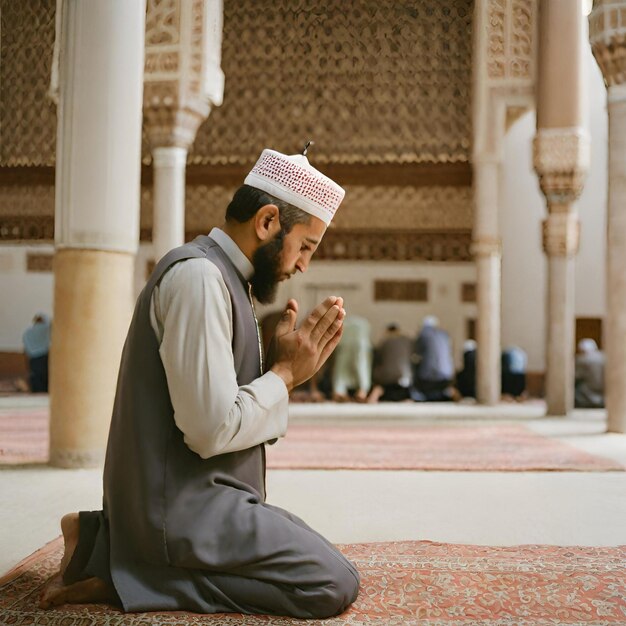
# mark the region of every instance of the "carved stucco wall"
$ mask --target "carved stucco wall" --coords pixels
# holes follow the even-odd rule
[[[0,166],[30,166],[53,165],[56,139],[56,107],[46,95],[49,87],[55,31],[55,0],[1,0],[0,6]]]
[[[222,64],[226,78],[224,103],[200,129],[189,161],[196,163],[250,163],[264,146],[271,145],[286,151],[297,150],[306,139],[313,138],[316,144],[310,155],[319,163],[440,162],[468,162],[471,131],[470,97],[472,0],[422,0],[418,2],[391,0],[364,0],[349,2],[342,0],[226,0],[224,7],[224,32]]]
[[[236,186],[231,180],[219,184],[220,167],[235,167],[240,181],[263,147],[270,146],[288,152],[297,151],[304,139],[313,138],[316,143],[309,156],[321,169],[334,164],[368,168],[358,182],[345,184],[348,194],[334,225],[339,234],[357,229],[374,246],[376,233],[424,232],[443,241],[457,241],[461,230],[468,239],[472,221],[471,174],[469,162],[471,134],[471,41],[473,0],[423,0],[418,3],[393,0],[361,0],[348,3],[338,0],[225,0],[222,63],[226,81],[224,101],[200,128],[189,157],[189,172],[196,171],[187,190],[187,232],[203,231],[221,221],[225,207]],[[47,187],[29,178],[35,170],[54,166],[56,116],[54,106],[47,97],[54,35],[54,0],[24,0],[18,3],[2,0],[0,127],[0,212],[0,240],[45,239],[53,227],[53,170],[48,170]],[[378,166],[418,168],[435,163],[442,167],[436,184],[423,177],[415,181],[379,176]],[[152,203],[149,182],[146,178],[142,193],[142,236],[150,238]],[[11,172],[12,182],[7,185],[7,166],[27,166]],[[149,150],[144,143],[144,162],[149,163]],[[212,172],[209,182],[202,179],[206,171]],[[467,168],[459,180],[459,166]],[[164,10],[165,23],[173,16]]]

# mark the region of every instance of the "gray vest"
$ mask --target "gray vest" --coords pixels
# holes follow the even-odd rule
[[[173,264],[189,258],[207,258],[219,268],[231,297],[233,326],[233,353],[238,385],[248,384],[260,375],[260,358],[256,325],[245,281],[219,246],[207,236],[200,236],[193,241],[168,253],[158,264],[138,299],[123,352],[104,468],[104,511],[110,534],[111,574],[125,606],[135,608],[149,605],[153,596],[164,593],[175,597],[177,587],[191,582],[184,567],[209,564],[224,547],[212,544],[212,529],[232,522],[233,511],[223,511],[224,493],[238,490],[242,500],[265,501],[265,445],[204,460],[187,447],[173,417],[173,410],[156,337],[150,323],[150,306],[153,289]]]

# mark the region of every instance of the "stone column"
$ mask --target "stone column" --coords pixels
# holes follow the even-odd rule
[[[579,223],[574,204],[582,191],[585,175],[589,166],[589,137],[584,128],[584,82],[582,56],[583,47],[582,0],[541,0],[539,14],[539,35],[537,97],[537,134],[534,141],[534,166],[538,174],[541,189],[547,199],[548,217],[543,224],[543,246],[548,258],[548,267],[546,387],[547,410],[549,415],[567,415],[573,407],[575,335],[574,322],[574,260],[578,249]]]
[[[477,273],[477,363],[476,379],[477,387],[477,399],[481,404],[494,405],[499,401],[501,393],[501,332],[501,243],[498,218],[499,162],[495,157],[487,158],[483,157],[474,161],[475,211],[472,252],[475,258]]]
[[[144,122],[153,156],[153,249],[156,261],[171,249],[184,243],[185,199],[185,177],[187,153],[194,140],[200,124],[208,117],[212,106],[218,106],[222,103],[224,79],[220,66],[223,10],[221,0],[148,0],[146,22],[146,56],[145,61]]]
[[[180,245],[184,242],[185,234],[185,180],[187,149],[175,146],[154,148],[152,152],[153,160],[153,247],[156,261],[171,249]]]
[[[610,432],[626,433],[626,0],[602,1],[596,0],[589,20],[590,39],[594,55],[602,71],[608,91],[609,137],[608,207],[607,224],[607,309],[605,337],[606,341],[606,403],[608,415],[608,428]]]
[[[99,465],[103,461],[122,347],[132,312],[134,261],[138,243],[142,89],[145,0],[109,0],[97,2],[75,2],[66,0],[57,4],[59,12],[56,48],[58,52],[58,125],[57,134],[54,287],[54,315],[51,354],[50,409],[50,460],[53,465],[64,467],[83,467]]]

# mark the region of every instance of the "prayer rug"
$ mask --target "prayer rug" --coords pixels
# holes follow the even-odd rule
[[[48,462],[49,428],[49,408],[32,408],[30,409],[13,409],[0,411],[0,465],[8,465],[44,463]]]
[[[350,469],[460,471],[624,471],[624,467],[616,462],[590,454],[557,440],[539,435],[522,425],[457,426],[339,426],[290,424],[286,437],[267,449],[267,467],[274,469]]]
[[[346,469],[468,471],[624,471],[624,467],[614,461],[590,454],[556,440],[536,434],[526,427],[519,425],[459,426],[342,426],[290,424],[286,438],[267,448],[268,469]],[[0,411],[0,465],[48,463],[48,408]]]
[[[104,605],[69,605],[49,611],[38,609],[38,597],[45,582],[57,570],[62,552],[62,542],[60,537],[32,555],[0,580],[0,624],[15,626],[210,626],[292,626],[321,624],[351,626],[374,624],[394,626],[413,625],[441,626],[555,626],[626,624],[626,548],[533,546],[491,547],[411,541],[345,545],[340,548],[356,565],[361,574],[361,590],[355,604],[341,616],[323,621],[303,620],[265,616],[243,616],[239,614],[200,615],[185,612],[128,614]]]

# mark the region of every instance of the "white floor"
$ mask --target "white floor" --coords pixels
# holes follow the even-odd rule
[[[413,471],[309,471],[272,471],[268,472],[268,501],[293,511],[336,543],[415,539],[495,545],[541,543],[567,545],[626,545],[626,472],[435,472]],[[469,405],[380,405],[376,407],[349,405],[293,405],[291,419],[300,423],[320,420],[353,424],[381,420],[386,424],[429,423],[506,422],[524,423],[537,432],[562,440],[587,451],[616,460],[626,466],[626,435],[606,434],[604,411],[575,412],[571,418],[543,418],[545,409],[541,403],[519,405],[508,404],[488,409]],[[0,575],[59,533],[58,521],[64,512],[101,507],[101,470],[63,470],[47,468],[0,469]],[[33,400],[0,398],[0,408],[28,406]],[[46,403],[45,397],[33,399],[39,406]]]

